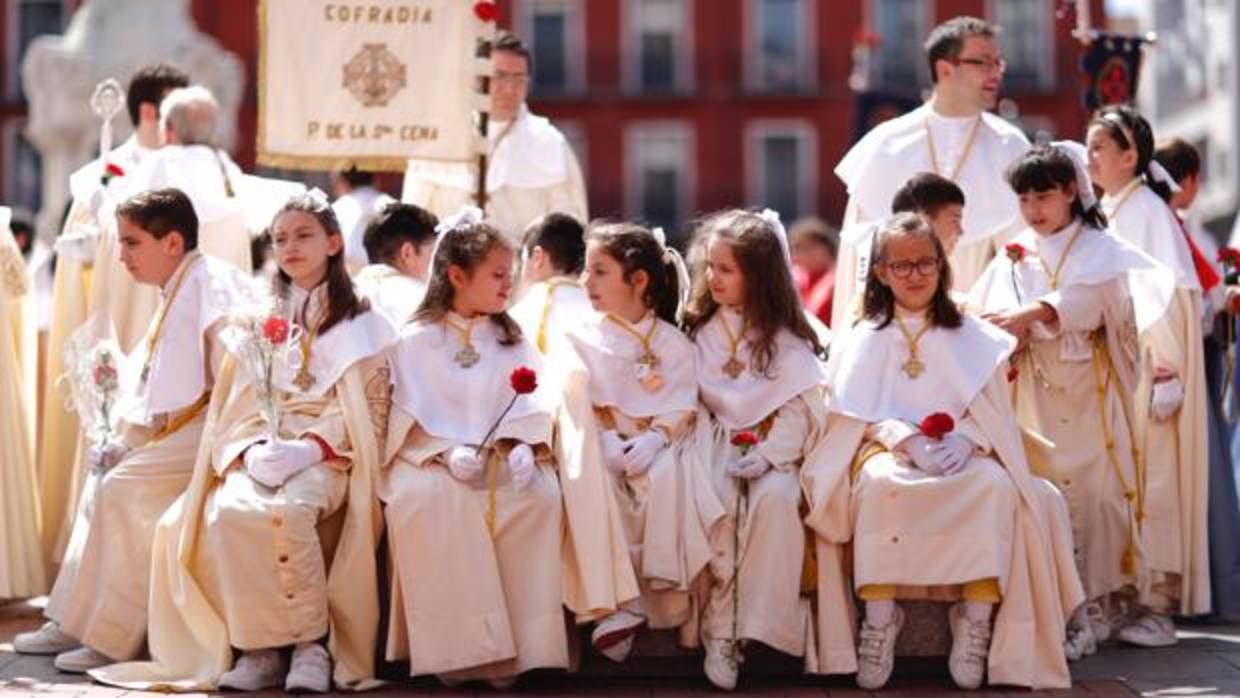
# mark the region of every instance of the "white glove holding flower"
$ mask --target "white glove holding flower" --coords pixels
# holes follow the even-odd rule
[[[116,440],[107,440],[100,444],[92,445],[88,453],[88,464],[92,471],[99,473],[103,473],[109,470],[120,462],[129,450],[125,444]]]
[[[527,443],[520,443],[509,452],[507,460],[513,483],[516,489],[521,490],[525,489],[533,479],[537,471],[535,459],[533,451]]]
[[[1150,407],[1151,416],[1157,421],[1166,421],[1176,414],[1182,406],[1185,395],[1184,383],[1177,377],[1162,381],[1157,381],[1153,384]]]
[[[625,475],[625,457],[624,442],[613,429],[601,433],[600,443],[604,464],[608,471],[617,475]]]
[[[917,469],[931,475],[942,475],[944,467],[942,457],[938,455],[935,448],[938,444],[935,440],[920,434],[915,434],[904,439],[896,448],[904,453]]]
[[[482,462],[474,448],[469,446],[460,445],[453,448],[449,453],[447,459],[447,467],[453,477],[462,482],[470,482],[476,479],[481,473],[483,469]]]
[[[663,433],[656,429],[651,429],[629,439],[624,442],[624,472],[629,476],[639,476],[643,474],[650,468],[661,449],[667,444],[667,440]]]
[[[773,465],[755,450],[728,464],[726,471],[728,475],[740,479],[753,480],[765,474]]]
[[[323,460],[322,448],[317,442],[309,439],[287,440],[278,439],[273,442],[265,441],[249,447],[244,453],[244,462],[247,470],[252,478],[262,484],[272,488],[278,488],[299,472]]]
[[[938,459],[942,475],[949,476],[963,471],[970,461],[975,445],[965,437],[952,433],[945,436],[937,442],[932,442],[930,449],[931,455]]]

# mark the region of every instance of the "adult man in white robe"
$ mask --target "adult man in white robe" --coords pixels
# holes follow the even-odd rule
[[[488,132],[488,166],[486,180],[486,216],[518,247],[525,228],[537,218],[551,212],[566,213],[581,221],[588,220],[585,185],[579,165],[564,135],[546,118],[532,114],[525,103],[533,66],[529,51],[517,37],[504,33],[496,40],[492,52],[491,105]],[[406,172],[402,200],[426,208],[441,218],[453,214],[463,206],[476,203],[476,168],[462,164],[450,165],[412,160]]]
[[[163,144],[159,124],[159,103],[170,90],[189,84],[186,73],[163,63],[139,68],[128,84],[126,95],[128,113],[134,125],[134,134],[118,147],[75,172],[70,179],[73,201],[56,246],[58,254],[53,286],[47,344],[39,455],[39,497],[42,510],[42,538],[48,563],[57,565],[67,543],[84,476],[76,469],[80,426],[76,414],[65,408],[54,379],[63,373],[63,347],[66,340],[94,312],[111,319],[121,346],[127,348],[142,335],[158,301],[157,291],[134,284],[117,258],[117,244],[113,220],[102,215],[107,201],[119,198],[128,178]]]
[[[246,272],[251,270],[250,240],[242,194],[242,172],[225,152],[214,145],[218,128],[219,108],[214,96],[205,87],[194,85],[172,90],[160,104],[160,119],[165,145],[159,152],[145,162],[129,183],[128,193],[172,187],[182,190],[191,199],[200,221],[200,248],[203,253],[225,260]]]
[[[198,221],[189,198],[177,189],[142,192],[119,205],[117,213],[123,263],[136,281],[157,287],[161,304],[143,340],[118,376],[120,424],[116,435],[92,446],[85,459],[97,476],[90,481],[45,613],[51,620],[38,630],[16,636],[13,648],[24,654],[57,654],[54,665],[63,671],[81,672],[138,655],[146,638],[149,571],[155,526],[162,513],[188,486],[205,421],[205,407],[224,352],[217,335],[227,310],[246,300],[251,284],[245,275],[228,264],[197,252]]]
[[[848,187],[849,197],[844,227],[887,218],[896,189],[917,173],[930,171],[953,180],[964,192],[969,205],[964,210],[963,233],[950,257],[955,289],[967,292],[1006,235],[1014,234],[1019,226],[1018,202],[1002,177],[1008,166],[1030,146],[1020,129],[987,111],[995,106],[1005,65],[996,40],[998,28],[974,17],[961,16],[941,24],[932,31],[924,44],[934,90],[929,101],[914,111],[877,126],[858,142],[837,165],[835,172]],[[838,260],[831,327],[838,332],[849,327],[855,297],[863,292],[854,272],[858,250],[849,244],[845,233]]]

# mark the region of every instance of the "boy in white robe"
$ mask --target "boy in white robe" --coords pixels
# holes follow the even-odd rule
[[[579,279],[583,269],[585,252],[584,229],[581,222],[571,216],[560,213],[552,213],[538,219],[525,231],[522,249],[521,295],[509,312],[541,353],[546,354],[555,342],[560,341],[567,330],[595,313]]]
[[[247,301],[251,282],[236,269],[197,250],[197,215],[188,197],[178,189],[148,191],[122,202],[117,211],[122,260],[136,282],[159,287],[160,307],[145,337],[127,361],[127,370],[121,372],[121,425],[113,439],[93,445],[86,465],[95,476],[89,482],[46,613],[50,620],[41,630],[16,637],[16,650],[35,654],[58,653],[54,665],[63,671],[79,672],[137,656],[143,646],[146,630],[150,552],[155,526],[162,514],[188,486],[203,427],[206,404],[224,352],[218,338],[222,317],[233,305]]]
[[[428,272],[438,219],[432,214],[414,205],[393,202],[382,209],[366,228],[362,236],[365,252],[372,262],[356,273],[354,280],[358,287],[381,311],[386,313],[397,328],[409,322],[425,294]]]

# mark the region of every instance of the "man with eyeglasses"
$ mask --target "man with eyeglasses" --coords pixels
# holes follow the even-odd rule
[[[565,137],[548,119],[531,113],[525,104],[534,62],[520,38],[503,31],[496,39],[492,52],[491,106],[488,139],[487,199],[485,209],[487,215],[519,248],[522,233],[530,223],[551,212],[565,213],[581,221],[588,220],[585,186],[580,167]],[[474,204],[476,170],[411,160],[405,176],[402,201],[420,206],[442,218],[455,212],[463,205]]]
[[[837,165],[835,172],[847,186],[850,198],[845,216],[845,227],[888,218],[895,193],[912,176],[929,171],[954,181],[963,191],[968,202],[963,214],[963,233],[950,257],[955,289],[967,292],[1005,238],[1020,226],[1018,199],[1005,184],[1005,168],[1029,148],[1029,142],[1017,127],[988,111],[995,106],[1005,66],[997,42],[998,28],[976,17],[955,17],[933,29],[924,45],[933,88],[930,100],[912,112],[878,125],[863,137]],[[859,251],[845,243],[840,250],[832,318],[834,328],[844,328],[852,320],[848,315],[862,290],[854,272]]]

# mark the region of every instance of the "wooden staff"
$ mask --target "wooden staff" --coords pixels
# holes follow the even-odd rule
[[[477,205],[485,214],[487,202],[487,191],[486,186],[488,162],[488,150],[489,106],[484,106],[478,110],[478,132],[482,140],[482,147],[478,157],[477,189],[475,195]],[[490,60],[494,37],[493,32],[487,36],[479,39],[476,45],[475,59],[480,60]],[[490,74],[484,74],[479,77],[477,88],[479,96],[489,99],[491,78]],[[482,99],[483,104],[488,104],[487,99]]]

